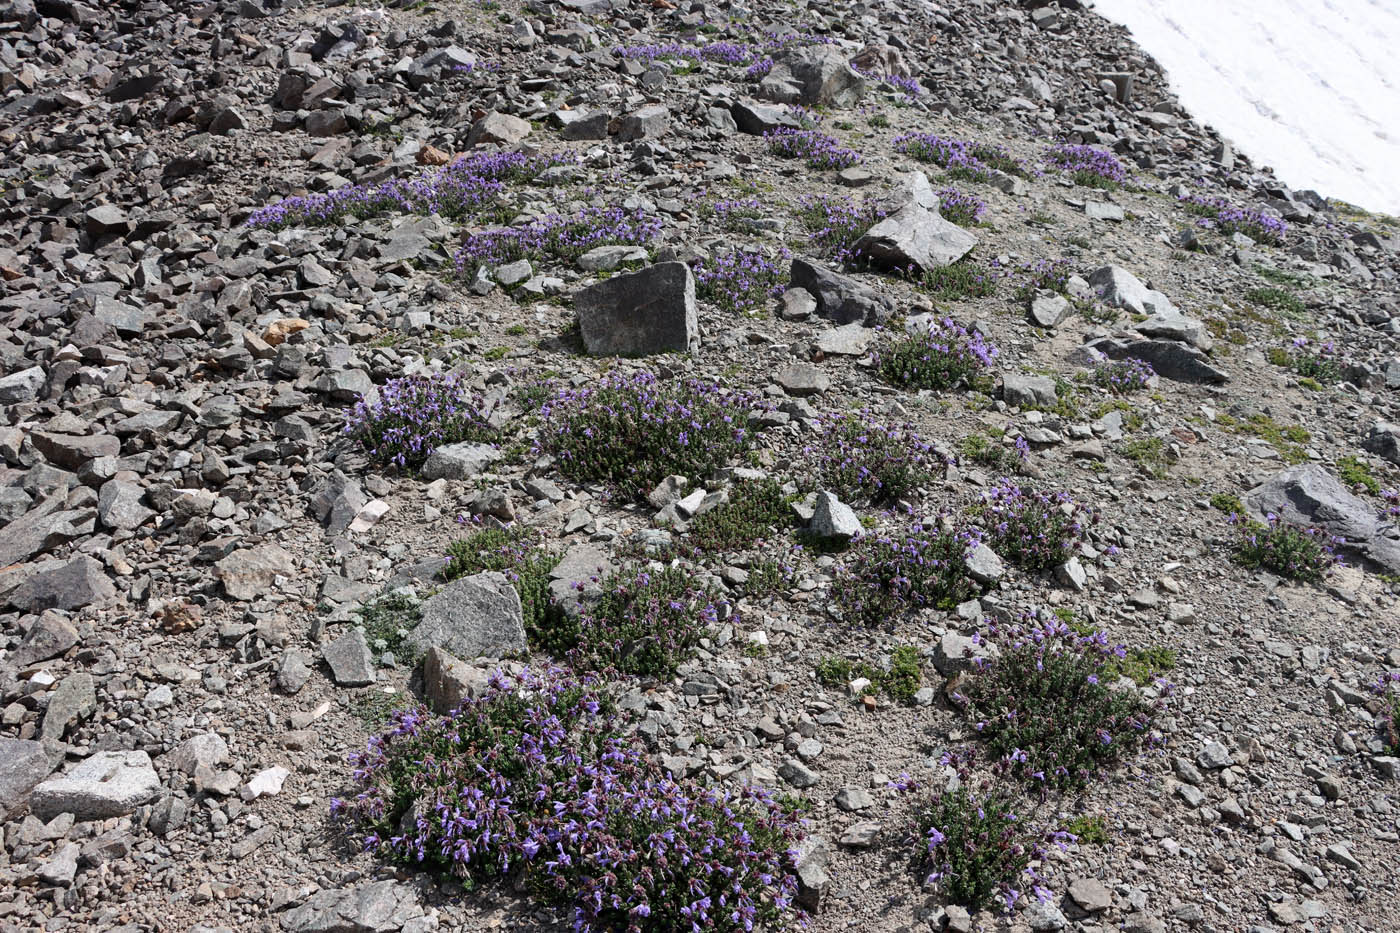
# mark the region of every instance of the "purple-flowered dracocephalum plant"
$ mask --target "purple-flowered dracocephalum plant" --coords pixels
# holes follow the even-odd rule
[[[978,224],[986,211],[986,203],[979,198],[951,187],[944,187],[937,192],[939,203],[939,214],[945,219],[960,226],[972,226]]]
[[[814,250],[842,265],[854,265],[859,263],[860,257],[854,246],[867,230],[885,216],[885,211],[876,204],[858,203],[846,197],[825,195],[804,195],[799,199],[797,217],[809,233],[809,242]]]
[[[651,241],[661,232],[662,221],[638,210],[629,211],[620,207],[589,208],[571,216],[549,215],[520,226],[488,229],[468,236],[455,256],[457,275],[471,279],[479,269],[531,258],[576,257],[596,247],[608,245],[640,245]]]
[[[472,216],[493,204],[510,181],[529,181],[550,167],[577,163],[577,156],[569,153],[530,156],[515,151],[467,156],[409,179],[394,179],[371,185],[350,185],[328,192],[289,198],[254,211],[247,221],[248,226],[275,229],[297,225],[334,224],[348,216],[363,219],[392,213],[437,214],[454,220]]]
[[[905,531],[857,537],[844,560],[832,586],[832,597],[844,621],[867,625],[892,624],[905,613],[927,607],[949,609],[981,594],[981,588],[968,572],[965,561],[980,540],[980,532],[974,528],[943,532],[924,524]]]
[[[863,159],[858,152],[841,146],[836,138],[815,130],[781,127],[764,133],[770,152],[783,158],[803,158],[809,167],[816,169],[844,169],[858,163]]]
[[[1264,525],[1251,521],[1238,514],[1230,514],[1228,521],[1239,529],[1239,536],[1235,544],[1234,559],[1244,567],[1264,569],[1289,579],[1320,584],[1335,566],[1343,563],[1337,551],[1346,545],[1346,540],[1315,527],[1298,527],[1287,522],[1274,513],[1266,513]]]
[[[1201,218],[1200,226],[1218,229],[1226,234],[1240,233],[1259,243],[1278,244],[1286,235],[1290,225],[1278,217],[1255,208],[1241,208],[1223,198],[1192,194],[1183,194],[1178,197],[1179,202],[1188,212]]]
[[[874,503],[891,503],[911,493],[931,476],[934,466],[946,463],[910,425],[887,424],[867,408],[857,411],[823,413],[819,422],[823,432],[802,452],[824,488],[836,493],[844,500],[862,500]]]
[[[916,132],[897,136],[892,144],[895,150],[923,162],[938,165],[954,178],[983,182],[991,180],[993,170],[1018,175],[1026,175],[1025,167],[1002,146],[936,135],[931,133]]]
[[[748,313],[759,311],[773,299],[781,295],[787,284],[791,252],[782,247],[776,259],[771,259],[756,251],[737,248],[728,252],[718,254],[707,260],[697,260],[694,264],[697,294],[702,300],[710,301],[726,311]]]
[[[1068,260],[1043,258],[1038,260],[1022,263],[1014,273],[1008,272],[1017,284],[1014,293],[1015,300],[1023,302],[1030,301],[1041,291],[1049,291],[1061,294],[1066,293],[1072,268]]]
[[[536,442],[536,454],[547,453],[555,458],[558,471],[574,480],[610,483],[629,496],[644,496],[666,476],[675,474],[700,478],[725,465],[753,442],[747,416],[766,406],[756,395],[696,379],[662,382],[651,372],[629,374],[615,370],[587,387],[562,389],[540,410],[545,423]]]
[[[348,417],[345,432],[361,443],[372,460],[406,469],[417,469],[439,446],[466,441],[494,441],[499,434],[488,422],[482,399],[466,385],[459,374],[409,375],[393,380],[378,390],[376,399],[359,399]]]
[[[1088,527],[1098,522],[1098,512],[1077,503],[1064,491],[1050,493],[1004,479],[983,494],[975,510],[985,531],[989,546],[1004,559],[1030,572],[1051,570],[1067,562],[1085,540]]]
[[[712,788],[670,777],[628,736],[624,719],[598,682],[557,667],[526,668],[516,675],[494,673],[486,690],[443,717],[421,708],[396,712],[387,730],[352,760],[358,794],[332,803],[332,811],[362,836],[364,849],[415,866],[435,869],[476,882],[504,881],[570,913],[579,932],[682,930],[747,931],[795,916],[794,848],[804,834],[799,821],[760,789]]]
[[[1048,147],[1044,154],[1045,163],[1053,170],[1067,174],[1075,183],[1083,186],[1101,188],[1117,188],[1128,180],[1128,172],[1112,153],[1089,145],[1061,143]]]
[[[1172,688],[1159,678],[1151,701],[1134,691],[1116,688],[1112,666],[1128,654],[1122,645],[1110,645],[1102,631],[1080,636],[1059,619],[1000,627],[989,623],[986,634],[978,633],[981,644],[996,646],[974,659],[972,673],[960,681],[951,697],[975,730],[979,741],[993,756],[1005,760],[1010,773],[1038,788],[1078,789],[1098,774],[1125,761],[1153,738],[1149,728]]]
[[[1312,379],[1323,385],[1335,384],[1343,379],[1343,367],[1334,342],[1328,340],[1314,346],[1306,336],[1298,336],[1293,339],[1290,349],[1270,351],[1269,357],[1272,362],[1289,367],[1301,377]]]
[[[874,361],[881,374],[894,385],[916,389],[945,390],[961,386],[975,386],[984,380],[985,374],[994,364],[999,351],[978,333],[967,329],[950,318],[932,319],[927,325],[897,341],[888,351],[875,354]]]
[[[1091,377],[1094,384],[1106,389],[1113,395],[1126,395],[1149,387],[1156,376],[1155,370],[1147,362],[1134,358],[1127,358],[1122,360],[1112,361],[1101,361],[1093,368]]]

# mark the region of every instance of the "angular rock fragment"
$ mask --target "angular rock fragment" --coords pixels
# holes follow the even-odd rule
[[[585,348],[592,355],[641,356],[673,351],[686,352],[698,343],[699,333],[696,310],[694,278],[688,266],[681,262],[662,262],[632,273],[613,277],[583,289],[573,296]]]

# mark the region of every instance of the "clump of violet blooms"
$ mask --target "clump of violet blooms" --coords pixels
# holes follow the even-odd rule
[[[1310,378],[1323,385],[1330,385],[1342,381],[1343,369],[1333,341],[1325,341],[1312,349],[1309,339],[1301,335],[1293,339],[1290,350],[1278,350],[1270,351],[1269,357],[1272,362],[1289,367],[1301,377]]]
[[[942,136],[929,133],[909,133],[896,137],[892,144],[895,150],[923,162],[937,165],[942,168],[953,178],[982,182],[991,180],[993,170],[1024,176],[1026,172],[1024,166],[1001,146]]]
[[[629,211],[619,207],[586,209],[572,216],[548,215],[523,225],[489,229],[468,236],[455,256],[456,274],[465,279],[473,278],[481,268],[498,266],[519,260],[553,257],[573,258],[599,246],[612,245],[640,245],[651,241],[661,232],[662,221],[638,210]]]
[[[554,456],[559,473],[577,481],[606,483],[633,497],[643,497],[667,476],[706,477],[750,446],[753,437],[747,426],[749,413],[764,407],[758,396],[695,379],[662,382],[651,372],[628,373],[613,371],[587,387],[562,389],[540,410],[544,423],[536,443],[536,453]]]
[[[718,254],[707,260],[695,260],[694,267],[697,295],[727,311],[738,313],[753,313],[763,309],[768,302],[782,294],[788,281],[791,252],[782,247],[776,259],[771,259],[754,250],[736,248],[728,252]]]
[[[892,503],[909,494],[931,477],[935,464],[941,465],[945,462],[911,425],[886,424],[869,409],[849,412],[834,411],[823,414],[819,421],[823,430],[814,443],[804,449],[804,456],[824,488],[836,493],[845,501],[859,500],[874,503]]]
[[[1068,281],[1072,273],[1072,267],[1068,259],[1042,259],[1022,263],[1018,270],[1013,274],[1017,283],[1013,297],[1019,302],[1028,302],[1033,300],[1039,291],[1049,291],[1064,295],[1068,288]]]
[[[498,438],[498,431],[490,425],[481,397],[468,387],[461,375],[436,373],[427,375],[413,375],[391,380],[378,390],[375,397],[359,399],[350,414],[344,431],[362,445],[370,458],[382,464],[416,470],[439,446],[468,441],[490,442]]]
[[[982,588],[966,569],[967,558],[980,541],[978,530],[942,531],[923,523],[911,529],[887,534],[859,536],[852,544],[832,584],[832,597],[844,621],[865,625],[886,625],[894,623],[905,613],[927,607],[948,610],[981,594]]]
[[[987,544],[1002,558],[1027,571],[1036,572],[1052,570],[1067,562],[1084,541],[1088,526],[1098,522],[1098,513],[1079,504],[1063,491],[1050,493],[1004,479],[984,493],[974,511],[986,533]]]
[[[854,150],[842,147],[837,139],[816,130],[779,127],[764,134],[770,153],[785,158],[803,158],[807,166],[814,169],[844,169],[859,163],[863,157]]]
[[[951,187],[945,187],[937,192],[939,203],[938,211],[942,217],[952,223],[965,227],[976,225],[986,212],[987,206],[981,199]]]
[[[1007,762],[1010,773],[1038,788],[1079,789],[1094,777],[1133,756],[1150,738],[1150,726],[1163,700],[1148,701],[1136,690],[1118,689],[1112,665],[1127,655],[1124,646],[1110,646],[1102,631],[1080,636],[1059,619],[1000,628],[992,624],[987,634],[980,634],[971,673],[959,680],[950,697],[972,725],[979,740],[991,755]],[[1168,685],[1159,680],[1157,690],[1168,693]]]
[[[1183,194],[1177,199],[1188,212],[1202,218],[1200,225],[1215,228],[1226,234],[1240,233],[1259,243],[1276,245],[1286,236],[1289,226],[1283,219],[1254,208],[1241,208],[1222,198],[1191,194]]]
[[[531,180],[550,167],[575,163],[578,157],[572,154],[528,155],[517,152],[487,153],[460,158],[447,165],[407,179],[393,179],[371,185],[348,185],[330,192],[288,198],[255,211],[248,217],[247,226],[274,229],[297,225],[308,226],[338,223],[347,216],[363,219],[393,213],[429,215],[436,214],[449,219],[460,219],[472,216],[494,202],[505,189],[507,182]]]
[[[1109,391],[1112,395],[1126,395],[1148,388],[1156,377],[1155,371],[1148,362],[1135,358],[1128,358],[1116,361],[1108,360],[1099,362],[1092,370],[1091,377],[1094,384]]]
[[[904,388],[940,391],[964,386],[975,387],[984,380],[984,375],[994,364],[999,351],[978,333],[967,329],[950,318],[930,319],[926,326],[917,328],[894,344],[888,351],[875,355],[874,361],[881,374],[892,384]]]
[[[809,242],[816,251],[844,266],[858,265],[861,258],[854,247],[856,242],[876,223],[885,216],[885,211],[875,204],[858,203],[847,197],[824,195],[804,195],[798,201],[797,218],[809,232]]]
[[[1261,524],[1233,512],[1228,520],[1240,530],[1233,555],[1236,562],[1251,569],[1263,569],[1292,580],[1320,584],[1335,566],[1342,562],[1337,551],[1346,544],[1346,540],[1314,527],[1301,528],[1288,523],[1272,512],[1265,515],[1266,524]]]
[[[332,801],[332,812],[360,836],[365,850],[414,867],[434,869],[473,884],[500,882],[570,913],[574,931],[597,933],[689,930],[744,931],[781,924],[799,914],[794,905],[797,883],[792,867],[803,832],[799,820],[761,790],[746,786],[730,789],[673,779],[626,733],[626,721],[597,681],[557,667],[528,667],[515,675],[494,672],[484,693],[440,717],[421,707],[395,713],[384,733],[372,738],[366,751],[352,757],[357,795]]]
[[[1076,185],[1104,189],[1115,189],[1128,181],[1127,171],[1115,156],[1105,150],[1086,145],[1060,143],[1048,147],[1044,154],[1044,160],[1051,169],[1067,174]]]

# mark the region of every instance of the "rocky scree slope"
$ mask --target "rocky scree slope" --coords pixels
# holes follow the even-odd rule
[[[476,889],[363,852],[329,802],[357,791],[349,762],[398,706],[484,695],[487,671],[532,662],[635,668],[601,681],[626,715],[629,744],[688,788],[769,787],[806,825],[790,870],[812,929],[1388,929],[1396,859],[1394,673],[1400,665],[1394,489],[1400,486],[1400,324],[1395,222],[1288,189],[1178,107],[1156,65],[1118,29],[1072,3],[823,4],[527,3],[356,5],[11,0],[0,7],[0,402],[0,809],[0,924],[5,928],[376,930],[560,928],[571,914],[507,883]],[[964,778],[980,787],[996,757],[960,702],[979,682],[969,662],[1015,624],[1093,632],[1125,649],[1103,678],[1155,709],[1146,746],[1067,791],[1005,778],[1027,820],[1063,836],[986,908],[970,912],[920,858],[918,803],[947,786],[965,749],[984,749]],[[671,437],[589,447],[607,469],[582,470],[578,437],[556,429],[602,379],[711,382],[752,396],[719,406],[746,430],[742,446],[711,464]],[[536,611],[548,598],[594,606],[614,573],[655,572],[670,563],[694,583],[671,654],[558,646]],[[1001,535],[987,505],[1012,507],[1033,489],[1056,496],[1044,522],[1079,506],[1098,514],[1047,560]],[[1347,538],[1290,560],[1247,547],[1231,512]],[[902,591],[879,541],[924,541],[959,530],[951,560]],[[527,533],[453,583],[440,575],[452,541],[499,526]],[[450,409],[413,403],[414,386],[447,392]],[[692,463],[679,480],[631,471]]]

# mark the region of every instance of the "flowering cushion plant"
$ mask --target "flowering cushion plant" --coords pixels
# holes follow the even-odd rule
[[[413,865],[443,870],[471,886],[495,880],[506,881],[570,912],[575,931],[594,931],[751,930],[761,925],[778,926],[794,913],[793,848],[803,835],[799,821],[761,790],[709,788],[671,778],[625,734],[626,723],[597,682],[553,666],[494,675],[484,693],[442,717],[421,708],[397,712],[386,731],[353,758],[358,794],[332,802],[332,810],[362,837],[364,849]]]
[[[481,398],[468,388],[460,374],[438,374],[404,376],[387,382],[372,400],[361,398],[350,413],[345,429],[347,434],[359,441],[371,458],[381,463],[411,469],[418,468],[437,447],[465,441],[494,441],[499,433],[488,423]]]

